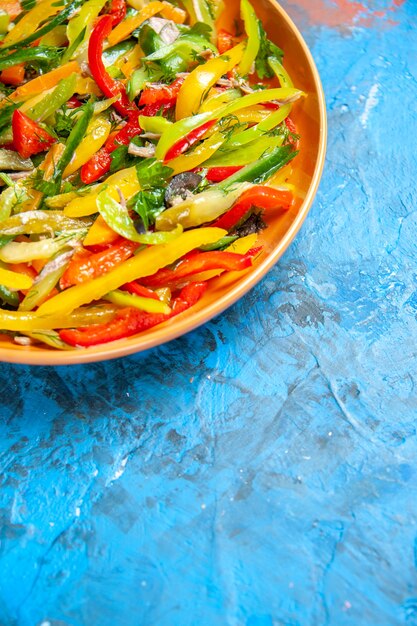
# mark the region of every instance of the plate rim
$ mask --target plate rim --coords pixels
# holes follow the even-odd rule
[[[280,13],[301,46],[309,62],[316,90],[318,100],[320,132],[317,159],[310,185],[302,204],[294,220],[276,247],[249,273],[221,298],[198,311],[177,319],[175,325],[157,327],[151,336],[137,335],[141,340],[139,346],[133,338],[69,352],[44,349],[34,351],[11,348],[0,348],[0,362],[13,364],[47,366],[67,366],[106,361],[144,352],[157,346],[166,344],[192,331],[215,318],[234,304],[254,287],[266,275],[288,248],[299,231],[314,201],[321,179],[325,162],[327,143],[327,117],[325,96],[320,76],[312,54],[301,32],[281,4],[275,0],[262,0]]]

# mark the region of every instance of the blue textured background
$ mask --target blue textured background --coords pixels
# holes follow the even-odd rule
[[[284,3],[305,35],[319,67],[328,100],[330,133],[327,166],[317,199],[298,238],[275,269],[250,294],[217,319],[189,335],[148,353],[104,364],[55,369],[1,365],[0,482],[0,625],[5,626],[230,626],[376,626],[417,625],[417,525],[416,274],[417,3],[413,1],[351,3],[347,0],[292,0]]]

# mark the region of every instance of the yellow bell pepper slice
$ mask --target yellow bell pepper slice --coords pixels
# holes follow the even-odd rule
[[[76,93],[80,95],[90,95],[101,96],[102,92],[101,91],[94,80],[90,77],[78,76],[76,84]]]
[[[72,200],[80,197],[78,193],[72,191],[45,198],[45,203],[48,208],[55,209],[62,209]]]
[[[4,330],[26,332],[41,330],[59,329],[83,326],[100,323],[107,323],[113,319],[118,309],[110,304],[76,310],[71,315],[65,316],[52,315],[50,316],[41,316],[33,312],[7,311],[0,308],[0,329]]]
[[[172,263],[195,248],[217,241],[227,233],[224,229],[206,227],[190,230],[185,232],[175,239],[165,244],[158,246],[151,246],[138,252],[135,256],[122,263],[116,268],[104,275],[82,284],[67,289],[42,304],[36,312],[40,315],[66,315],[78,307],[100,298],[124,284],[155,273],[160,269]]]
[[[135,167],[131,167],[115,173],[110,176],[102,183],[95,188],[94,192],[82,197],[78,197],[69,202],[65,207],[64,212],[67,216],[74,217],[78,217],[91,215],[97,212],[97,208],[96,201],[99,193],[104,189],[114,199],[118,201],[120,200],[118,188],[127,200],[140,190]]]
[[[38,3],[25,15],[21,19],[6,36],[3,40],[3,45],[5,46],[14,45],[31,33],[35,32],[42,22],[54,16],[62,10],[62,5],[54,0],[43,0]]]
[[[183,24],[187,17],[187,13],[181,8],[163,0],[162,3],[163,7],[160,12],[163,18],[170,20],[178,24]],[[138,11],[142,10],[146,2],[143,0],[127,0],[127,4]]]
[[[85,238],[83,243],[85,246],[89,246],[114,242],[119,238],[119,234],[114,231],[113,229],[108,226],[103,217],[100,214],[90,228]]]
[[[0,267],[0,285],[4,286],[10,289],[15,290],[30,289],[33,283],[33,281],[29,276],[21,274],[17,272],[11,271]]]
[[[66,46],[68,42],[66,34],[66,27],[62,25],[58,25],[51,31],[43,36],[40,41],[40,45],[60,47]]]
[[[103,145],[109,136],[111,128],[111,122],[103,115],[99,115],[91,120],[84,138],[76,149],[70,162],[64,171],[63,176],[65,178],[75,172],[91,158]]]
[[[108,45],[109,47],[113,46],[126,38],[145,21],[161,11],[164,7],[162,3],[157,0],[151,2],[140,10],[138,14],[132,17],[126,19],[119,23],[111,32],[108,38]]]
[[[124,76],[128,79],[131,75],[135,69],[137,69],[140,64],[140,61],[143,55],[143,54],[138,43],[136,46],[123,57],[120,65],[120,69]]]
[[[163,6],[161,13],[162,17],[168,20],[170,20],[177,24],[183,24],[187,17],[187,13],[181,8],[163,0],[162,2]]]
[[[291,178],[293,171],[293,165],[294,164],[290,163],[280,170],[277,171],[268,181],[268,186],[275,187],[279,187],[283,185],[291,188],[291,185],[286,185],[287,181]]]
[[[246,45],[242,42],[230,50],[225,54],[210,60],[203,65],[196,67],[185,80],[178,94],[176,109],[176,119],[179,120],[197,113],[210,89],[215,84],[219,78],[234,68],[242,58]]]
[[[241,93],[240,90],[234,89],[228,89],[228,90],[219,92],[215,89],[212,89],[213,93],[208,96],[204,103],[200,106],[199,112],[210,112],[220,108],[224,105],[228,103],[241,97]]]

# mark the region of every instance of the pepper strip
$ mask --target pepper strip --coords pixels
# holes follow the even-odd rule
[[[31,312],[9,311],[0,308],[0,329],[5,330],[21,332],[40,330],[47,330],[57,328],[68,328],[90,324],[97,324],[110,321],[114,317],[117,310],[114,306],[109,304],[75,310],[71,315],[65,317],[56,315],[46,316],[39,316],[38,313]]]
[[[193,170],[205,162],[216,153],[226,140],[225,134],[218,132],[205,140],[191,152],[188,154],[182,155],[169,161],[169,166],[173,170],[172,175],[176,175],[182,172]]]
[[[230,176],[234,174],[240,170],[244,166],[225,166],[221,167],[215,167],[209,168],[206,174],[206,179],[211,182],[217,183],[227,179]]]
[[[139,252],[133,257],[122,263],[115,269],[104,275],[82,284],[70,288],[60,293],[41,305],[38,310],[39,315],[53,314],[57,315],[71,312],[79,306],[101,298],[102,296],[126,283],[157,272],[161,268],[174,262],[195,248],[205,244],[213,243],[226,234],[224,230],[208,227],[204,227],[187,231],[172,241],[160,246],[151,246]]]
[[[121,339],[144,331],[169,319],[181,313],[192,306],[200,299],[206,288],[206,283],[194,283],[183,288],[178,297],[173,300],[173,306],[170,314],[154,313],[148,313],[132,308],[121,309],[112,322],[85,329],[77,329],[61,330],[59,334],[62,340],[73,346],[87,347]]]
[[[158,271],[155,275],[143,278],[142,282],[145,286],[155,288],[173,285],[183,282],[194,274],[209,270],[216,270],[220,269],[230,271],[240,271],[251,266],[254,255],[260,250],[258,249],[253,249],[244,255],[223,251],[213,251],[194,254],[190,257],[180,262],[178,266],[173,270],[165,268]]]
[[[117,242],[105,250],[94,254],[88,253],[85,249],[75,253],[71,260],[69,265],[60,280],[60,288],[65,289],[71,286],[79,284],[103,275],[112,270],[126,260],[131,257],[139,244],[120,238]]]
[[[103,15],[97,22],[91,34],[88,50],[88,54],[89,66],[93,77],[100,89],[106,97],[113,97],[120,94],[120,98],[113,103],[114,108],[123,116],[128,116],[134,113],[139,113],[136,105],[129,100],[124,85],[110,76],[106,70],[102,58],[104,43],[105,39],[108,37],[112,30],[113,19],[111,15]]]
[[[132,307],[150,313],[159,313],[168,314],[172,311],[168,305],[157,298],[158,299],[140,296],[136,294],[127,293],[127,291],[115,290],[105,295],[103,299],[121,307]]]
[[[245,50],[245,44],[242,42],[223,55],[216,57],[197,67],[187,76],[178,94],[176,109],[176,119],[179,120],[190,116],[197,113],[205,97],[212,86],[216,83],[219,78],[233,69],[241,60]]]
[[[165,104],[175,104],[178,94],[180,91],[184,82],[184,76],[176,79],[169,85],[161,84],[146,88],[142,91],[139,102],[139,106],[148,105],[152,105],[156,103],[160,105]]]
[[[217,120],[210,120],[190,132],[184,137],[172,145],[165,155],[165,162],[180,156],[184,152],[187,150],[198,141],[203,138],[207,131],[214,126]]]
[[[126,4],[125,0],[111,0],[109,15],[113,18],[113,27],[117,26],[126,16]]]
[[[20,274],[20,273],[2,268],[0,266],[0,285],[14,290],[29,289],[33,283],[33,279],[28,276]]]
[[[243,18],[245,29],[248,39],[245,51],[242,59],[239,65],[239,74],[245,75],[251,72],[254,63],[259,51],[261,43],[261,35],[258,18],[252,6],[248,0],[241,0],[241,17]]]
[[[156,300],[160,300],[159,299],[158,295],[153,291],[141,285],[135,281],[130,282],[125,284],[122,289],[127,291],[132,294],[139,295],[137,296],[145,297]]]
[[[156,0],[151,2],[140,10],[138,14],[125,20],[116,26],[109,36],[108,41],[109,46],[113,46],[126,38],[145,21],[162,10],[164,7],[163,3]]]
[[[253,207],[266,210],[275,209],[287,210],[291,207],[293,200],[293,196],[291,192],[287,190],[279,190],[261,185],[252,187],[243,193],[239,199],[231,209],[214,222],[214,226],[222,228],[229,231],[238,224]]]
[[[15,100],[19,100],[48,90],[57,85],[60,80],[69,76],[73,73],[81,74],[81,69],[76,61],[72,61],[47,73],[39,76],[19,87],[9,96],[10,99]]]
[[[0,77],[0,81],[4,84],[15,86],[19,85],[23,82],[25,75],[25,64],[21,63],[5,69],[1,72]]]

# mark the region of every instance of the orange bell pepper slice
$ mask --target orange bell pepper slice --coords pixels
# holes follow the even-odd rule
[[[25,68],[24,64],[19,64],[12,67],[3,70],[0,75],[0,82],[8,85],[17,86],[23,82],[25,74]]]

